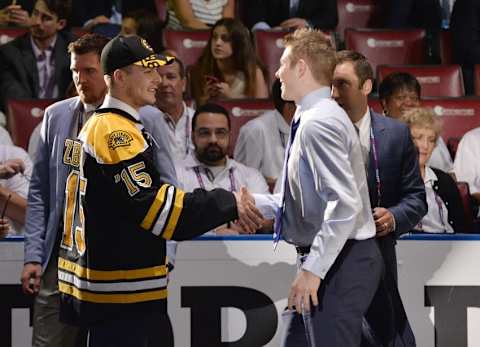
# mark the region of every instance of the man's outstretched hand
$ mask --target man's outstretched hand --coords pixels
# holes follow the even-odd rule
[[[237,204],[237,210],[239,219],[238,222],[244,231],[248,233],[253,233],[262,226],[263,216],[255,206],[255,201],[253,197],[245,187],[241,187],[240,192],[234,192]]]

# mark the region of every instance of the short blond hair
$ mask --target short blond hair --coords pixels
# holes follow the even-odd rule
[[[292,33],[286,35],[283,40],[284,44],[291,47],[291,65],[295,65],[300,59],[304,59],[311,71],[314,79],[318,82],[330,85],[332,81],[333,72],[336,64],[336,57],[335,50],[332,43],[331,38],[320,30],[303,28],[296,30]]]
[[[409,128],[416,127],[424,128],[433,130],[435,134],[435,140],[439,137],[442,130],[442,123],[440,119],[436,116],[434,112],[431,108],[426,108],[418,107],[407,110],[402,116],[401,120],[407,124]]]

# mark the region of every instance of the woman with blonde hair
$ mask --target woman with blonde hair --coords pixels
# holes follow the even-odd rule
[[[428,207],[428,212],[415,229],[418,231],[433,233],[442,233],[465,232],[464,211],[459,191],[453,178],[448,174],[443,171],[429,167],[426,163],[428,162],[435,147],[441,131],[441,123],[437,120],[433,110],[426,108],[412,108],[404,113],[402,120],[409,126],[413,141],[418,150],[420,172],[425,184],[425,188]]]
[[[193,97],[199,105],[211,99],[222,98],[268,98],[268,92],[266,72],[256,55],[253,47],[248,29],[237,19],[225,18],[216,22],[211,31],[211,35],[206,48],[191,72],[191,88]]]

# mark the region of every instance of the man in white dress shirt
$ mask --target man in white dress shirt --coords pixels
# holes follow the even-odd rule
[[[193,109],[187,106],[183,99],[183,96],[186,89],[186,83],[185,69],[183,63],[178,58],[172,64],[159,67],[158,72],[161,78],[161,82],[157,91],[156,98],[156,106],[163,114],[163,119],[168,130],[168,137],[172,152],[172,156],[174,160],[182,160],[191,152],[193,148],[191,140],[191,121],[194,113]]]
[[[480,205],[480,163],[479,159],[480,155],[480,127],[468,131],[462,138],[457,149],[454,165],[454,169],[457,180],[467,182],[469,185],[471,195],[474,201],[478,205]]]
[[[285,312],[287,323],[283,346],[359,346],[361,339],[361,322],[380,280],[382,266],[380,253],[374,239],[375,226],[371,212],[367,183],[359,140],[356,132],[346,113],[331,98],[332,73],[335,65],[335,53],[324,34],[316,30],[300,29],[285,37],[284,42],[286,47],[280,61],[280,67],[276,74],[282,84],[282,99],[295,101],[297,108],[292,124],[291,134],[287,150],[282,193],[271,198],[255,195],[256,203],[265,217],[276,211],[275,240],[280,236],[297,247],[299,270],[291,288],[288,300],[289,311]]]
[[[265,194],[269,193],[268,185],[260,172],[254,168],[248,167],[232,159],[228,158],[227,151],[229,145],[230,121],[228,111],[220,105],[208,103],[198,108],[193,117],[192,124],[192,137],[195,150],[182,161],[176,163],[177,178],[181,188],[188,192],[198,188],[209,190],[220,188],[234,192],[238,192],[243,185],[251,192]],[[233,223],[215,228],[215,233],[223,235],[230,234],[236,234],[244,232]]]
[[[281,97],[280,81],[276,79],[272,86],[272,96],[275,107],[275,110],[271,110],[243,125],[240,130],[235,147],[234,158],[238,161],[261,172],[265,178],[270,187],[274,187],[277,180],[281,176],[283,165],[286,144],[288,140],[290,129],[289,125],[293,117],[295,110],[295,104],[290,101],[284,101]]]

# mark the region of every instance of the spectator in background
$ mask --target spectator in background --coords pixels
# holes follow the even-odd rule
[[[162,30],[165,24],[161,22],[156,12],[153,12],[142,9],[125,14],[122,18],[121,35],[137,35],[142,37],[150,43],[152,48],[157,52],[163,52],[165,48],[163,44]]]
[[[211,31],[211,36],[205,49],[197,64],[193,67],[191,76],[192,92],[198,105],[203,104],[209,100],[219,98],[268,98],[268,91],[266,73],[255,53],[248,30],[239,20],[227,18],[217,21]]]
[[[432,233],[442,233],[465,232],[463,204],[456,183],[450,175],[438,169],[431,168],[427,163],[437,143],[441,130],[440,122],[436,120],[433,110],[425,108],[412,108],[403,114],[402,119],[409,127],[415,145],[418,151],[420,172],[425,185],[426,196],[428,208],[428,212],[415,228],[415,230]]]
[[[168,130],[168,141],[172,150],[172,156],[175,161],[182,160],[192,151],[193,147],[191,137],[192,130],[191,129],[192,119],[195,111],[186,105],[183,98],[186,87],[186,83],[185,69],[182,61],[176,58],[175,62],[171,64],[162,66],[157,69],[161,79],[156,95],[156,106],[162,113],[165,126]]]
[[[219,20],[223,18],[234,18],[235,6],[235,0],[212,0],[208,1],[202,0],[168,0],[168,28],[177,30],[184,29],[191,30],[208,29],[212,26]]]
[[[259,0],[255,2],[255,7],[250,8],[246,14],[246,19],[247,25],[252,31],[260,29],[261,30],[275,29],[294,30],[298,28],[311,27],[323,30],[334,30],[338,23],[337,0],[325,0],[321,1],[315,0]]]
[[[380,101],[385,115],[399,120],[405,112],[409,109],[420,106],[421,87],[417,79],[412,74],[401,72],[390,74],[383,79],[378,88]],[[453,162],[451,156],[443,139],[439,136],[437,139],[437,143],[427,165],[449,173],[453,172]]]
[[[477,206],[480,205],[480,131],[480,127],[471,130],[464,134],[460,142],[455,156],[454,169],[457,180],[466,182],[469,184],[470,192],[474,202]]]
[[[27,197],[29,185],[29,181],[32,173],[32,164],[28,155],[22,148],[11,145],[0,145],[0,208],[5,210],[5,216],[10,226],[9,234],[16,235],[23,235],[25,220],[25,216],[27,205]],[[6,210],[5,206],[8,200],[8,204]],[[0,230],[2,229],[0,222]]]
[[[420,28],[425,29],[428,49],[427,55],[430,61],[434,63],[440,63],[439,46],[439,36],[442,24],[442,11],[441,2],[444,0],[382,0],[378,3],[384,11],[383,15],[385,27],[393,29]]]
[[[122,16],[133,11],[142,9],[150,13],[156,13],[155,1],[149,0],[137,0],[133,1],[121,0],[93,0],[89,1],[81,0],[72,0],[73,9],[71,19],[71,25],[77,27],[82,27],[86,30],[89,30],[97,25],[106,24],[115,24],[120,25],[122,20]]]
[[[399,121],[377,114],[368,108],[368,95],[372,92],[373,80],[373,71],[371,66],[362,54],[351,51],[342,51],[337,54],[337,64],[334,71],[332,96],[342,106],[357,129],[366,166],[369,195],[376,227],[377,242],[383,257],[385,272],[380,285],[366,315],[366,319],[383,345],[415,346],[415,339],[398,292],[397,266],[395,245],[399,236],[408,232],[416,225],[427,212],[424,186],[419,171],[417,154],[408,127]]]
[[[466,92],[468,94],[474,94],[474,64],[480,64],[480,0],[456,0],[453,6],[453,11],[451,16],[450,29],[452,41],[453,62],[462,66],[462,69]]]
[[[290,129],[290,124],[296,109],[295,103],[291,101],[284,101],[281,97],[281,83],[277,78],[272,86],[272,96],[275,107],[275,110],[268,111],[262,115],[248,122],[241,127],[235,148],[234,158],[245,165],[257,169],[262,173],[270,187],[274,187],[277,180],[281,176],[285,154],[285,148],[289,137]]]
[[[30,13],[34,5],[34,1],[28,0],[22,1],[18,1],[14,4],[10,1],[0,1],[0,26],[13,25],[23,27],[29,27],[31,23],[30,22]]]
[[[248,167],[232,159],[228,158],[227,151],[230,141],[230,121],[228,111],[221,106],[216,104],[207,103],[197,109],[192,120],[192,138],[195,149],[194,153],[190,153],[183,161],[176,163],[177,178],[182,189],[189,192],[199,187],[208,190],[216,188],[222,188],[234,192],[240,191],[241,187],[245,186],[251,192],[269,194],[268,186],[264,178],[258,170]],[[238,234],[242,230],[232,223],[222,226],[214,230],[218,234]]]
[[[71,80],[71,75],[69,71],[69,56],[67,52],[67,46],[71,39],[67,34],[62,32],[66,25],[70,10],[70,0],[37,0],[32,13],[30,32],[13,40],[7,44],[0,46],[0,97],[0,106],[5,110],[7,98],[53,98],[62,97]]]

